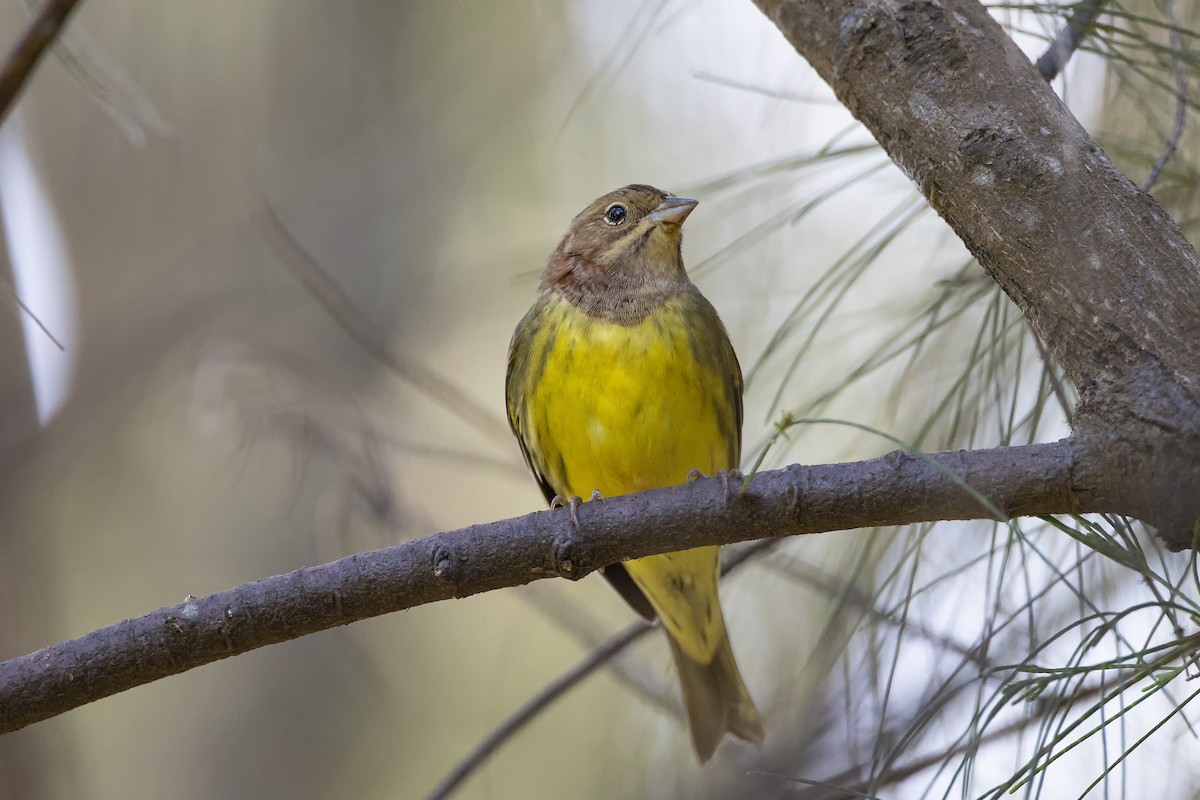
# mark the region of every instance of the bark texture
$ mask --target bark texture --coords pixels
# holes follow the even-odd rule
[[[732,494],[716,479],[584,505],[574,521],[571,510],[557,510],[448,532],[256,582],[140,617],[0,664],[0,734],[134,686],[255,648],[376,615],[552,576],[580,577],[608,563],[672,550],[775,536],[927,521],[1098,512],[1128,513],[1156,525],[1171,547],[1189,547],[1200,506],[1200,342],[1200,273],[1196,253],[1161,207],[1119,173],[980,4],[967,0],[755,0],[917,185],[1019,307],[1080,390],[1081,402],[1070,439],[1048,444],[919,456],[898,452],[869,462],[793,467],[756,476],[745,495]]]
[[[1024,314],[1081,393],[1074,438],[1081,461],[1095,468],[1088,489],[1156,527],[1169,547],[1191,547],[1200,501],[1200,258],[1164,209],[1119,172],[1001,27],[976,0],[754,0],[912,180]]]
[[[789,468],[757,474],[744,494],[738,494],[739,483],[712,479],[586,504],[578,508],[578,528],[567,508],[452,531],[268,578],[147,614],[0,664],[0,733],[11,731],[117,692],[253,649],[385,613],[556,576],[577,579],[609,563],[678,549],[777,536],[942,519],[972,519],[1111,510],[1091,503],[1098,498],[1074,484],[1078,469],[1070,441],[1047,444],[919,456],[899,451],[870,461]]]

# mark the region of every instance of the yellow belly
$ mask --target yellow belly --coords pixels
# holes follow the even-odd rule
[[[531,450],[542,455],[544,476],[560,494],[588,497],[595,489],[608,496],[681,483],[692,468],[708,473],[736,467],[737,447],[729,436],[734,409],[726,408],[730,375],[720,375],[696,359],[678,304],[673,301],[638,325],[628,327],[587,317],[564,302],[548,311],[542,344],[547,347],[543,371],[527,399],[525,431]]]
[[[518,332],[517,366],[509,389],[510,417],[534,467],[554,494],[588,498],[594,490],[613,496],[681,483],[693,468],[707,474],[736,467],[740,449],[740,371],[722,327],[711,305],[687,296],[670,300],[639,324],[627,326],[587,316],[559,297],[535,308]],[[717,594],[718,548],[708,547],[625,562],[625,567],[658,614],[672,637],[690,660],[707,665],[728,645]]]

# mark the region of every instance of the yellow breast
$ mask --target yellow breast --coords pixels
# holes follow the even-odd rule
[[[588,497],[595,488],[608,497],[682,482],[692,468],[709,473],[738,466],[740,412],[732,406],[740,399],[740,375],[714,311],[711,320],[696,318],[697,306],[693,298],[675,298],[636,325],[628,326],[587,316],[561,298],[543,306],[527,344],[532,350],[524,388],[516,398],[521,438],[540,472],[559,495]],[[708,330],[697,335],[696,325],[713,325],[728,356],[714,359]],[[712,311],[705,301],[700,311]]]

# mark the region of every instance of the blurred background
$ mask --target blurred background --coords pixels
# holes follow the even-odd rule
[[[596,196],[641,181],[702,201],[685,228],[684,260],[725,320],[747,376],[745,467],[865,459],[907,444],[926,450],[1050,440],[1066,434],[1074,396],[1009,305],[913,188],[748,0],[359,2],[156,3],[86,0],[0,132],[0,295],[19,296],[49,333],[17,309],[0,316],[0,658],[13,657],[185,598],[449,528],[521,514],[543,506],[504,421],[503,385],[508,335],[533,298],[539,270],[573,215]],[[664,639],[647,635],[512,736],[458,791],[463,798],[842,796],[817,781],[890,797],[985,796],[1025,775],[1028,794],[1118,796],[1192,797],[1200,786],[1185,702],[1192,694],[1179,660],[1148,665],[1196,632],[1187,556],[1159,553],[1154,538],[1120,520],[1065,520],[830,533],[787,542],[741,566],[723,585],[724,606],[744,675],[767,720],[768,746],[760,752],[729,741],[705,770],[694,763]],[[424,796],[516,709],[635,618],[595,575],[577,584],[551,581],[375,619],[196,669],[0,738],[0,798],[403,798]],[[1195,95],[1191,1],[1109,4],[1056,88],[1137,183],[1148,174]],[[1186,127],[1153,192],[1195,234],[1197,137]],[[386,365],[348,336],[299,278],[317,263],[395,356]],[[1043,52],[1072,5],[996,8],[1031,58]],[[28,18],[23,2],[0,0],[0,37],[6,47]],[[1106,727],[1042,771],[1031,770],[1102,722]],[[1098,555],[1088,536],[1118,543],[1122,555]],[[1167,719],[1150,742],[1123,759],[1142,734]]]

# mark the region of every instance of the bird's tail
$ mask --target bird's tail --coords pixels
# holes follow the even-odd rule
[[[669,633],[668,638],[681,683],[695,751],[702,763],[709,761],[726,732],[730,733],[752,744],[761,744],[765,737],[762,720],[742,678],[733,654],[727,632],[722,624],[720,630],[720,639],[711,662],[700,663],[687,655]]]

